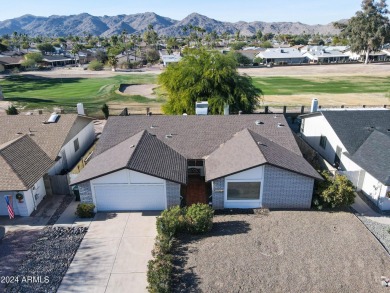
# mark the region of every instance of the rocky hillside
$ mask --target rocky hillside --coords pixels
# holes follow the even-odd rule
[[[239,22],[235,23],[223,22],[195,13],[193,13],[180,21],[161,16],[151,12],[128,15],[106,16],[95,16],[85,13],[77,15],[63,16],[54,15],[49,17],[42,17],[30,15],[25,15],[18,18],[0,21],[0,35],[11,34],[14,32],[25,33],[32,36],[41,35],[54,36],[81,35],[85,33],[89,33],[93,35],[108,36],[115,34],[120,34],[124,29],[129,33],[143,33],[151,23],[155,29],[160,35],[179,36],[184,35],[183,27],[190,25],[196,26],[204,28],[208,32],[215,31],[219,33],[227,32],[232,34],[239,30],[242,35],[251,35],[260,29],[263,33],[286,34],[300,34],[305,33],[336,34],[340,31],[334,28],[332,24],[322,25],[309,25],[296,22],[274,22],[270,23],[258,21],[254,22]]]

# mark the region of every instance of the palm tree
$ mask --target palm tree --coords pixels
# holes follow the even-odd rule
[[[108,59],[108,65],[110,65],[112,69],[112,71],[114,71],[115,73],[117,65],[119,61],[117,57],[115,56],[109,56]]]

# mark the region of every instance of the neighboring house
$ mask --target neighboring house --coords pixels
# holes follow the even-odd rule
[[[263,59],[263,63],[265,64],[269,64],[271,63],[276,65],[293,64],[298,64],[307,63],[307,59],[306,58],[301,52],[296,49],[292,48],[279,48],[275,49],[268,49],[263,52],[261,52],[255,57],[259,57]]]
[[[162,210],[182,203],[188,205],[199,202],[212,204],[214,209],[233,208],[309,208],[311,204],[314,179],[322,179],[303,157],[283,115],[264,115],[200,116],[187,116],[142,116],[110,117],[98,142],[93,157],[71,184],[78,185],[82,202],[95,204],[98,211],[141,210]]]
[[[259,53],[264,51],[267,49],[263,48],[256,48],[254,49],[249,49],[237,50],[236,52],[240,53],[241,54],[251,60],[252,63],[253,61]]]
[[[68,64],[74,64],[74,58],[61,55],[45,55],[42,60],[46,65],[53,66],[64,66]]]
[[[303,139],[307,142],[330,163],[339,166],[340,170],[344,172],[357,188],[357,190],[361,190],[382,210],[390,210],[390,110],[345,110],[343,111],[324,111],[303,115],[302,116],[301,132]]]
[[[369,58],[368,58],[370,62],[378,62],[385,61],[389,60],[389,59],[386,53],[382,51],[376,51],[374,52],[370,52],[369,54]],[[364,52],[352,52],[351,50],[347,50],[344,54],[348,55],[351,60],[364,62],[366,58],[366,53]]]
[[[349,56],[339,51],[335,51],[326,49],[320,49],[322,50],[317,50],[315,51],[311,50],[304,53],[303,55],[309,59],[311,63],[344,63],[349,61]]]
[[[12,57],[10,56],[0,55],[0,67],[1,65],[0,72],[7,70],[15,68],[20,68],[23,61],[24,61],[24,57],[20,56],[16,56]]]
[[[179,53],[180,52],[169,55],[160,55],[164,66],[165,67],[170,63],[175,63],[179,62],[182,58]]]
[[[58,116],[50,115],[20,115],[0,116],[0,167],[1,171],[0,184],[0,215],[7,215],[7,211],[4,196],[11,195],[16,215],[29,216],[46,194],[43,178],[46,174],[50,175],[63,174],[77,163],[79,159],[92,144],[95,138],[92,118],[70,114],[63,114]],[[19,203],[15,196],[19,193],[24,196],[23,202]],[[50,118],[55,118],[52,122],[48,122]]]

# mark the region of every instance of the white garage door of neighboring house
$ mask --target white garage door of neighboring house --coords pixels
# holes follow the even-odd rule
[[[161,184],[162,185],[128,185],[112,186],[114,185],[106,186],[95,186],[95,197],[97,209],[99,211],[115,211],[138,210],[164,210],[166,206],[165,185]]]

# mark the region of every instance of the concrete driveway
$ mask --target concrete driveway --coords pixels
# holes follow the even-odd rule
[[[157,212],[129,212],[127,213],[98,213],[90,224],[89,229],[80,246],[62,282],[58,292],[103,292],[107,293],[112,292],[118,293],[125,292],[146,292],[147,282],[146,275],[147,267],[147,263],[152,257],[151,252],[153,248],[155,237],[157,233],[155,224],[156,220]]]

